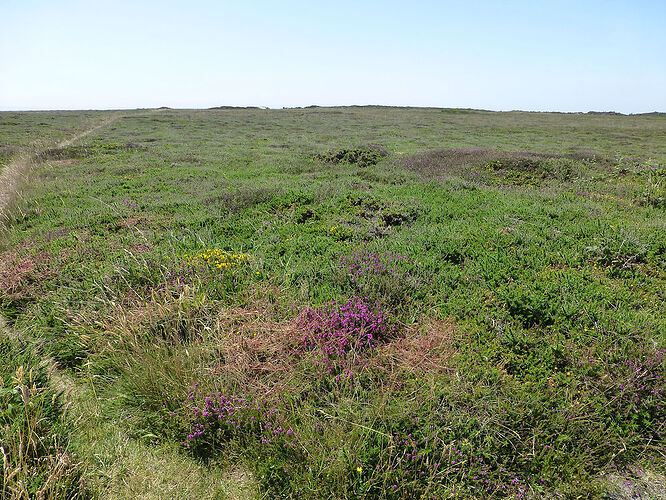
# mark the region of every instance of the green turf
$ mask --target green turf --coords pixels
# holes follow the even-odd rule
[[[606,495],[659,495],[663,471],[666,308],[666,117],[662,114],[626,116],[608,114],[502,113],[462,110],[358,107],[349,108],[126,111],[117,121],[62,149],[44,148],[0,246],[0,308],[10,324],[39,354],[50,357],[100,400],[99,418],[123,423],[135,471],[139,443],[157,451],[178,449],[177,458],[229,483],[229,471],[240,470],[245,494],[273,498],[602,497]],[[105,117],[105,113],[0,113],[0,143],[8,162],[30,144],[61,140]],[[99,432],[62,431],[92,482],[88,494],[108,494],[123,470],[96,461],[92,452],[109,428],[91,423]],[[187,483],[202,475],[174,475],[174,487],[187,497],[203,493]],[[373,333],[372,346],[347,336]],[[349,301],[352,326],[339,326]]]

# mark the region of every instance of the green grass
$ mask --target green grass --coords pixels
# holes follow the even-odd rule
[[[343,498],[615,497],[663,494],[666,306],[666,118],[662,115],[561,114],[369,107],[280,110],[126,111],[117,121],[64,148],[43,152],[0,246],[0,310],[35,358],[52,357],[73,388],[72,426],[56,427],[79,464],[71,474],[87,478],[86,494],[103,497],[176,494],[180,497]],[[0,113],[0,144],[20,148],[62,138],[106,117],[102,113]],[[370,311],[350,305],[356,330],[334,326],[336,312],[358,296]],[[375,332],[366,320],[374,314],[387,322],[368,346],[348,332]],[[330,321],[323,331],[310,319],[319,315]]]
[[[72,430],[70,422],[65,418],[63,406],[58,394],[48,383],[47,366],[30,346],[4,331],[4,325],[0,325],[2,336],[0,340],[0,423],[3,435],[0,439],[0,451],[2,455],[2,474],[0,478],[0,489],[2,498],[88,498],[89,494],[82,480],[82,466],[73,461],[69,441]]]

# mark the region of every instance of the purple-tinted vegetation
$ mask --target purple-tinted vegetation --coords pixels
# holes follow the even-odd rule
[[[400,277],[400,270],[399,265],[402,263],[412,263],[417,266],[417,261],[401,254],[390,252],[376,253],[366,249],[354,252],[350,255],[340,257],[339,262],[340,267],[348,273],[352,282],[357,282],[365,277],[370,279],[383,277],[397,279]]]
[[[378,302],[372,303],[366,298],[355,297],[344,303],[330,302],[319,308],[305,308],[298,317],[298,326],[304,330],[303,343],[306,348],[321,353],[323,363],[332,370],[341,366],[350,377],[353,363],[358,361],[353,355],[369,349],[374,349],[378,343],[390,337],[396,330],[388,315],[381,310]]]
[[[233,439],[238,439],[250,444],[275,445],[293,451],[300,433],[289,425],[276,409],[266,409],[243,398],[232,395],[225,395],[220,392],[204,393],[196,383],[188,392],[183,400],[174,399],[168,402],[167,407],[162,417],[165,426],[179,432],[185,432],[184,445],[204,455],[215,451],[215,446]]]

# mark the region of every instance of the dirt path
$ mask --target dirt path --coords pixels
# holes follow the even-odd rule
[[[57,148],[63,148],[68,146],[92,133],[101,128],[108,126],[116,121],[123,116],[119,113],[115,113],[104,120],[93,126],[87,129],[76,134],[70,138],[62,141],[58,143]]]
[[[7,165],[4,168],[0,173],[0,231],[8,217],[10,208],[15,200],[20,197],[20,188],[32,167],[38,162],[40,153],[44,152],[46,148],[36,149],[27,147],[28,151],[25,151]],[[119,113],[115,113],[110,116],[88,128],[56,144],[55,149],[65,148],[101,128],[108,126],[123,116]]]

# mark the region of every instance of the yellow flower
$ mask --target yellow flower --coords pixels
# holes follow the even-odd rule
[[[362,472],[362,468],[363,467],[359,466],[355,469],[359,472]]]

